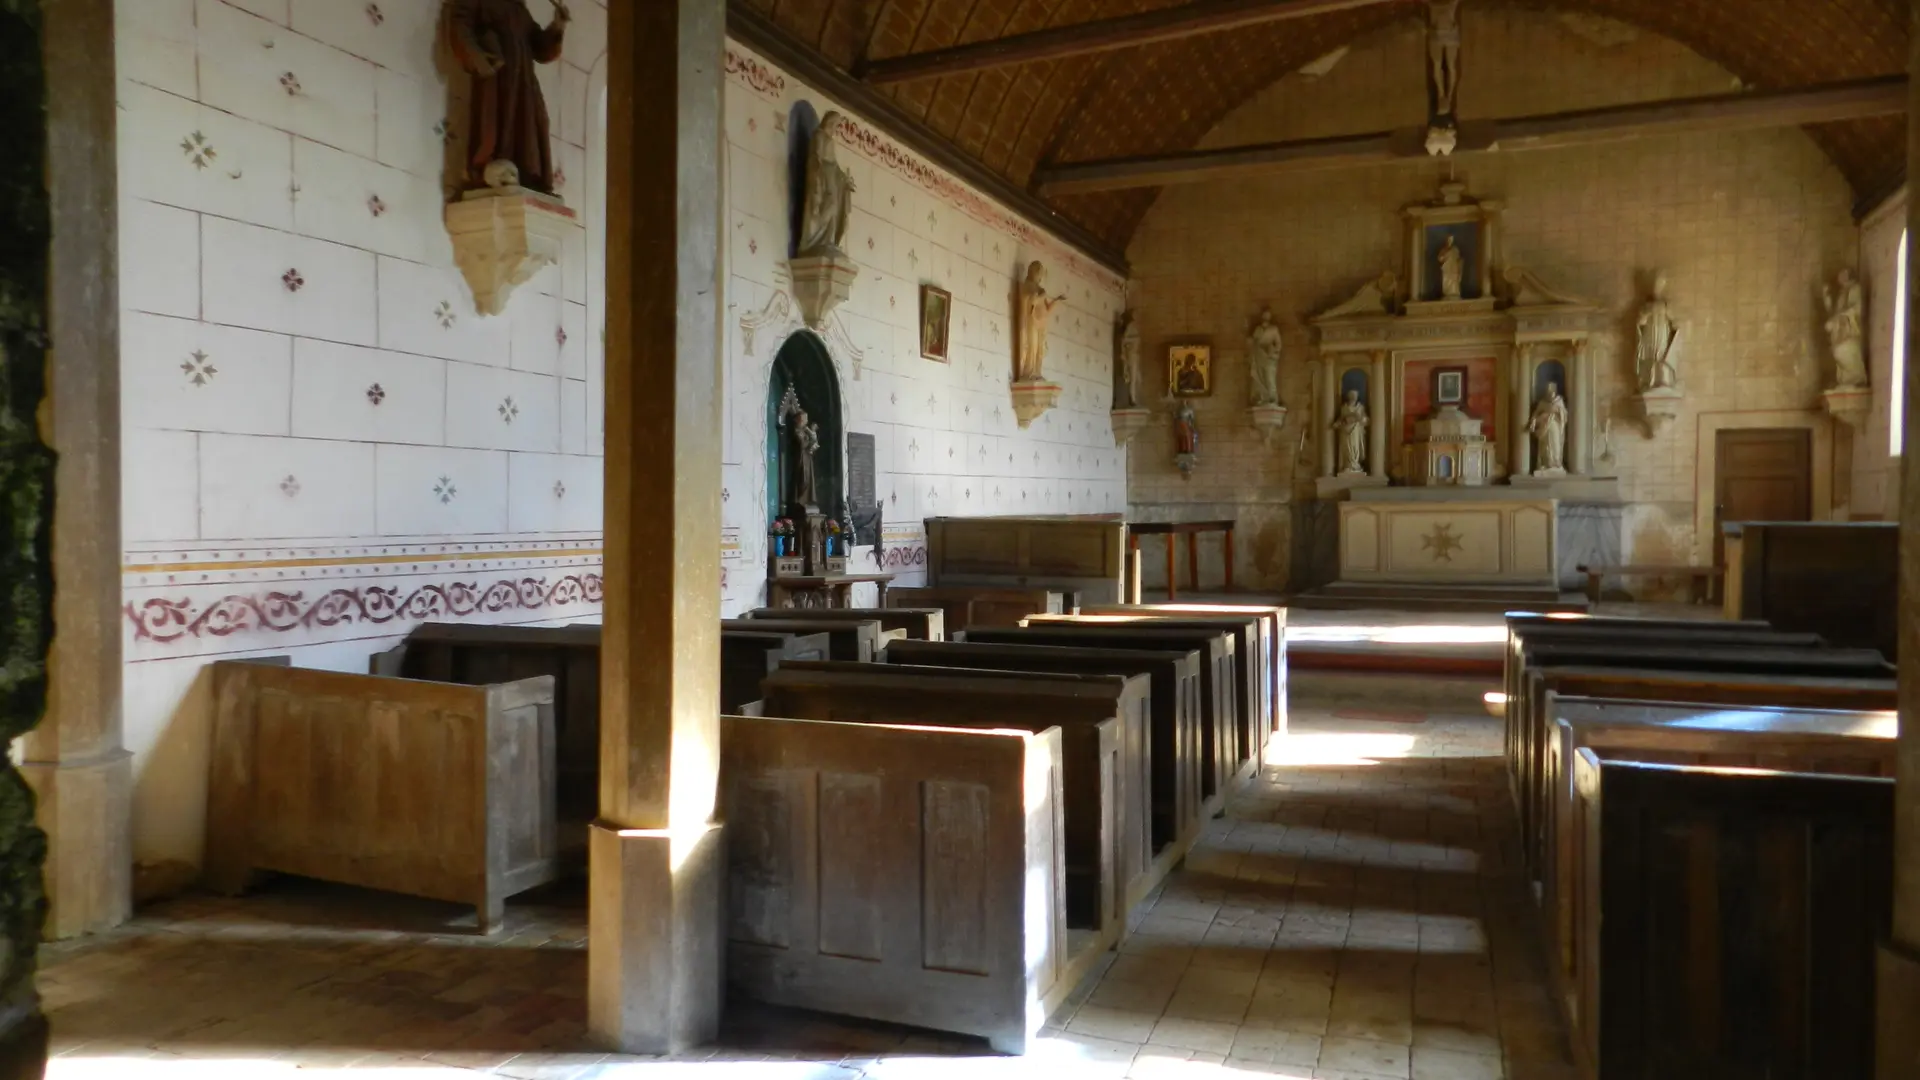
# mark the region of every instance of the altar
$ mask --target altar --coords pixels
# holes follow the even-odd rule
[[[1357,489],[1339,508],[1339,578],[1351,582],[1402,582],[1422,585],[1483,584],[1558,586],[1558,501],[1513,489],[1486,489],[1467,499],[1454,496],[1450,489],[1414,488]]]

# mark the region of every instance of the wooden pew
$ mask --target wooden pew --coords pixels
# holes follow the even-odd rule
[[[1645,763],[1892,778],[1895,773],[1898,719],[1896,713],[1801,710],[1748,706],[1726,707],[1550,696],[1547,707],[1553,723],[1548,755],[1545,857],[1538,876],[1549,949],[1571,1023],[1578,1023],[1581,981],[1574,944],[1575,868],[1581,864],[1584,839],[1573,822],[1575,760],[1583,749],[1605,760],[1630,760]]]
[[[1745,705],[1873,711],[1896,707],[1897,687],[1892,677],[1852,674],[1844,667],[1797,660],[1783,660],[1772,663],[1756,662],[1734,671],[1653,670],[1635,667],[1566,666],[1529,669],[1526,678],[1528,706],[1523,718],[1521,771],[1516,781],[1522,832],[1522,852],[1530,869],[1538,866],[1545,839],[1542,803],[1546,795],[1547,694],[1718,705]]]
[[[480,687],[237,662],[210,665],[214,702],[206,841],[206,881],[219,892],[238,893],[257,871],[274,871],[476,906],[481,932],[490,933],[501,924],[505,898],[555,879],[558,844],[555,799],[554,679],[545,676]]]
[[[786,619],[751,619],[723,620],[721,624],[723,632],[814,634],[825,634],[829,641],[830,659],[870,664],[881,647],[881,627],[878,620],[815,620],[797,613]]]
[[[762,680],[783,663],[829,659],[830,642],[826,633],[814,633],[723,631],[721,635],[721,710],[723,714],[740,714],[746,703],[760,700]]]
[[[1151,804],[1151,849],[1158,856],[1171,849],[1186,850],[1202,828],[1201,774],[1203,763],[1201,744],[1202,709],[1198,657],[1194,652],[1077,648],[1053,646],[909,641],[888,648],[887,662],[922,667],[1144,676],[1151,680],[1148,749]]]
[[[770,608],[757,609],[746,613],[745,618],[775,620],[801,618],[809,620],[878,621],[884,631],[904,631],[908,640],[940,641],[945,639],[945,612],[939,607],[917,608],[889,607],[885,608],[812,609],[805,610]]]
[[[598,807],[601,626],[595,624],[549,627],[424,623],[414,628],[400,644],[371,658],[370,673],[392,677],[477,686],[548,676],[554,683],[555,794],[560,822],[575,824],[594,820]],[[569,831],[565,838],[571,848],[584,842],[584,835]]]
[[[1062,734],[1068,925],[1093,931],[1110,942],[1122,932],[1125,912],[1146,892],[1140,885],[1148,869],[1145,840],[1149,821],[1147,793],[1134,778],[1142,772],[1129,747],[1144,747],[1149,688],[1146,679],[994,672],[835,663],[786,665],[764,680],[764,708],[770,716],[850,722],[1044,730],[1058,726]]]
[[[985,1037],[999,1052],[1020,1054],[1073,987],[1064,904],[1061,733],[915,727],[724,716],[721,728],[721,803],[728,826],[727,971],[733,992],[760,1001]]]
[[[1875,950],[1890,927],[1894,782],[1885,779],[1613,761],[1584,748],[1575,759],[1573,829],[1586,839],[1578,862],[1573,935],[1581,980],[1574,1045],[1598,1078],[1769,1077],[1785,1080],[1828,1080],[1874,1076]]]
[[[993,586],[945,586],[938,587],[890,589],[886,601],[888,607],[941,608],[947,630],[972,626],[995,627],[1015,627],[1027,616],[1038,614],[1056,614],[1072,610],[1059,590],[1012,588]]]
[[[1254,764],[1235,762],[1237,718],[1235,637],[1230,633],[1215,629],[1189,629],[1145,622],[1123,626],[1089,623],[965,630],[964,641],[994,644],[1056,645],[1073,647],[1166,650],[1198,653],[1202,708],[1202,774],[1203,816],[1213,816],[1224,810],[1226,794],[1236,783],[1254,774]]]
[[[1160,604],[1084,605],[1079,609],[1081,614],[1104,615],[1144,612],[1166,617],[1226,615],[1250,615],[1260,618],[1264,626],[1265,658],[1269,672],[1268,691],[1271,707],[1268,714],[1272,725],[1268,737],[1285,734],[1287,719],[1287,609],[1281,606],[1240,604],[1161,603]]]

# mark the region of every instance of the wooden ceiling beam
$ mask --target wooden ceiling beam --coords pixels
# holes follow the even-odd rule
[[[1255,25],[1393,3],[1405,4],[1409,0],[1202,0],[1198,3],[1060,27],[867,62],[857,67],[856,76],[877,85],[966,73],[1107,51]]]
[[[1906,113],[1907,76],[1894,75],[1823,85],[1639,103],[1529,117],[1461,122],[1454,154],[1543,149],[1649,136],[1705,133],[1835,122]],[[1043,197],[1194,183],[1257,175],[1340,168],[1426,158],[1424,127],[1404,130],[1058,165],[1037,170],[1034,187]]]

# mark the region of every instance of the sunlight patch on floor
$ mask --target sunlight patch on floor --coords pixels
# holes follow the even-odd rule
[[[1418,741],[1417,736],[1388,733],[1356,732],[1334,732],[1330,733],[1291,733],[1270,743],[1267,765],[1287,767],[1328,766],[1370,766],[1382,761],[1408,757]]]
[[[1401,625],[1349,624],[1319,626],[1289,627],[1288,643],[1354,643],[1478,645],[1505,643],[1507,633],[1503,623],[1473,625],[1459,624]]]

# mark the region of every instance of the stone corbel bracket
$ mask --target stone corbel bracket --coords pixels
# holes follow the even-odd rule
[[[516,187],[473,191],[447,207],[445,218],[457,264],[471,289],[479,315],[503,314],[515,289],[561,258],[568,235],[580,225],[576,214],[559,199]]]
[[[1821,396],[1824,409],[1832,417],[1856,432],[1862,430],[1872,410],[1872,392],[1868,387],[1854,388],[1834,388],[1823,392]]]
[[[817,331],[823,330],[829,316],[836,307],[850,298],[852,286],[859,276],[859,265],[846,255],[833,250],[826,250],[791,259],[788,265],[794,297],[808,326]]]
[[[1670,388],[1654,388],[1641,393],[1636,399],[1640,405],[1647,430],[1650,438],[1658,438],[1679,414],[1683,397],[1681,390]]]
[[[1132,439],[1147,427],[1151,421],[1153,414],[1151,409],[1137,407],[1113,409],[1110,414],[1115,446],[1119,447],[1128,445]]]
[[[1041,381],[1015,381],[1011,387],[1012,405],[1018,425],[1023,430],[1029,428],[1033,422],[1057,405],[1063,389],[1057,384]]]
[[[1250,426],[1259,433],[1265,445],[1272,447],[1275,439],[1285,428],[1288,411],[1284,405],[1256,405],[1248,408],[1247,413]]]

